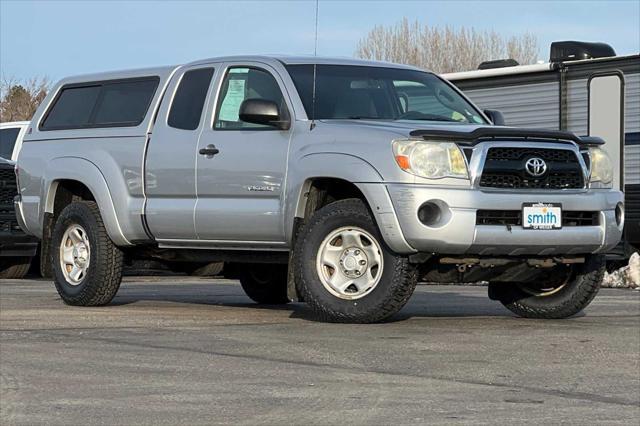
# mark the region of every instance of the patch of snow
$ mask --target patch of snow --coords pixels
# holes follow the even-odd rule
[[[606,273],[602,283],[602,287],[617,288],[627,288],[640,289],[640,254],[636,252],[630,257],[628,265],[610,273]]]

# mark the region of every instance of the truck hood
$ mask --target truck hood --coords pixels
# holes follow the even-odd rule
[[[358,128],[365,130],[376,130],[392,132],[405,137],[409,137],[410,132],[417,130],[453,130],[461,132],[471,132],[482,127],[493,127],[485,124],[471,124],[451,122],[441,122],[418,120],[367,120],[359,119],[355,120],[341,119],[333,120],[321,120],[322,123],[336,127],[346,126],[351,129]]]
[[[405,137],[422,138],[437,140],[449,140],[461,144],[472,145],[484,138],[511,138],[515,140],[553,140],[567,142],[571,142],[583,147],[604,145],[604,140],[598,137],[588,136],[578,136],[571,132],[533,128],[523,128],[504,126],[496,126],[484,124],[470,124],[451,122],[432,122],[409,120],[386,121],[376,120],[328,120],[323,122],[334,127],[347,126],[351,129],[363,131],[374,131],[394,133]]]
[[[393,140],[411,138],[438,141],[451,141],[461,146],[473,146],[489,138],[501,138],[515,141],[524,140],[547,141],[551,140],[586,147],[603,143],[602,139],[591,137],[579,137],[572,133],[560,131],[521,128],[483,124],[468,124],[462,123],[407,120],[322,120],[318,122],[318,129],[308,133],[309,137],[308,143],[300,149],[300,154],[322,153],[343,154],[359,159],[373,167],[385,182],[434,183],[417,177],[401,170],[394,160],[391,149]],[[462,180],[452,178],[451,182],[460,185]],[[441,184],[451,184],[442,180]]]

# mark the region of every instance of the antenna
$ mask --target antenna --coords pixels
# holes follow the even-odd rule
[[[312,114],[310,127],[310,131],[315,128],[315,114],[316,92],[316,87],[317,65],[317,61],[314,60],[313,69],[313,75],[312,98]],[[317,58],[318,32],[318,20],[319,0],[316,0],[315,11],[315,27],[314,50],[314,58]]]

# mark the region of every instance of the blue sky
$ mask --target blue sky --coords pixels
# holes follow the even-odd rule
[[[72,74],[178,63],[225,54],[265,53],[313,54],[315,1],[309,1],[89,1],[33,1],[0,0],[0,73],[6,78],[24,79],[36,76],[47,76],[54,80]],[[548,58],[548,46],[552,40],[571,39],[608,42],[615,48],[618,54],[640,53],[640,1],[463,1],[341,1],[319,0],[319,55],[352,56],[357,43],[374,25],[395,23],[406,17],[435,26],[474,27],[478,29],[493,29],[506,36],[528,32],[537,36],[541,47],[540,59]]]

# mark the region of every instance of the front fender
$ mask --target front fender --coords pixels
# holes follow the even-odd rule
[[[304,211],[306,204],[306,196],[313,178],[331,178],[340,179],[355,184],[364,195],[385,241],[394,252],[406,254],[415,252],[404,239],[389,195],[383,182],[383,177],[373,165],[356,155],[330,152],[307,154],[291,164],[288,175],[285,203],[285,229],[287,242],[293,242],[294,221],[296,217],[304,217]]]
[[[45,212],[53,213],[55,197],[59,182],[63,180],[74,180],[82,183],[91,191],[100,210],[105,227],[109,236],[116,245],[131,245],[122,230],[116,214],[111,192],[103,175],[95,164],[83,158],[75,157],[58,157],[47,163],[46,171],[43,176],[41,199],[44,204],[44,208],[40,208],[38,220],[40,227],[36,232],[41,236]]]
[[[362,158],[358,156],[351,154],[327,152],[305,154],[291,168],[300,170],[302,175],[315,176],[332,177],[344,179],[353,183],[368,182],[383,182],[383,177],[374,166]]]

